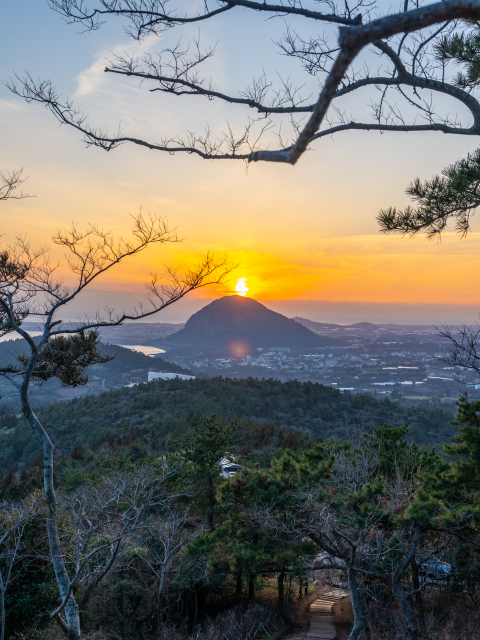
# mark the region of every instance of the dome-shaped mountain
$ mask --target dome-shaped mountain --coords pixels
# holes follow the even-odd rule
[[[281,347],[299,348],[327,346],[333,344],[333,340],[319,336],[300,324],[280,314],[270,310],[260,303],[251,298],[232,295],[214,301],[190,317],[183,329],[168,337],[168,342],[177,346],[189,346],[220,351],[229,351],[233,354],[245,354],[256,348]]]

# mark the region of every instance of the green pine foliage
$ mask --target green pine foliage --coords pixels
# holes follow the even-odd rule
[[[219,471],[219,461],[226,455],[228,446],[232,441],[237,425],[233,423],[227,424],[218,422],[215,415],[205,419],[202,427],[194,427],[191,439],[191,444],[183,451],[178,447],[177,455],[182,464],[183,476],[186,486],[186,490],[194,496],[195,503],[206,516],[210,531],[215,530],[215,508],[217,503],[216,496],[221,479]]]
[[[459,477],[464,482],[472,483],[472,487],[480,488],[480,401],[476,401],[470,402],[467,396],[462,396],[459,400],[457,417],[451,422],[458,427],[458,432],[452,439],[453,444],[444,446],[446,453],[459,459],[455,460],[454,467]]]
[[[63,386],[85,386],[88,382],[87,369],[93,365],[104,364],[112,360],[114,356],[103,354],[99,343],[99,331],[91,331],[87,333],[82,331],[70,336],[58,336],[50,340],[40,351],[37,358],[35,367],[32,373],[32,380],[43,382],[56,377]],[[30,357],[26,354],[19,354],[17,359],[22,367],[15,369],[21,371],[27,367]]]
[[[468,533],[471,527],[476,528],[480,507],[480,401],[470,402],[466,395],[459,399],[457,416],[451,423],[458,427],[458,433],[452,437],[452,444],[445,444],[444,449],[449,461],[433,452],[426,454],[424,459],[428,460],[422,475],[422,483],[409,509],[413,516],[425,523],[458,528]]]
[[[452,35],[440,37],[435,46],[435,51],[439,60],[443,62],[447,62],[452,61],[458,65],[464,67],[464,71],[459,71],[454,80],[455,85],[465,90],[471,90],[477,87],[480,82],[480,32],[477,25],[477,27],[468,31],[457,32]]]
[[[469,475],[473,481],[480,481],[480,400],[469,401],[467,396],[461,396],[458,402],[458,410],[456,418],[451,422],[458,427],[458,432],[452,439],[453,444],[449,444],[445,446],[445,450],[450,456],[461,457],[462,461],[456,463],[456,466],[462,466],[469,469]]]
[[[381,231],[386,233],[397,232],[404,234],[413,235],[423,231],[430,238],[441,235],[450,220],[454,220],[455,230],[464,237],[469,231],[471,217],[480,203],[480,148],[463,158],[444,168],[441,176],[435,176],[431,179],[423,181],[418,178],[407,187],[406,192],[416,206],[408,206],[402,210],[395,207],[391,207],[385,210],[381,210],[377,218]]]

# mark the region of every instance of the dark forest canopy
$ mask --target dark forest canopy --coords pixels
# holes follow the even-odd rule
[[[63,402],[40,409],[39,414],[52,435],[57,455],[67,455],[76,444],[95,450],[111,438],[123,438],[130,432],[130,442],[135,441],[134,449],[146,452],[147,445],[160,453],[171,448],[172,439],[182,441],[194,427],[202,423],[205,416],[216,414],[219,419],[232,420],[237,418],[243,427],[237,431],[237,444],[242,447],[249,443],[245,428],[265,430],[267,425],[297,432],[297,438],[330,438],[343,439],[356,430],[368,430],[372,425],[387,422],[397,426],[409,423],[409,438],[423,444],[435,444],[449,441],[455,430],[450,424],[451,414],[446,410],[402,407],[388,399],[378,400],[367,394],[352,394],[339,391],[323,385],[309,382],[245,379],[240,380],[217,378],[208,379],[159,381]],[[0,459],[4,468],[31,460],[40,453],[40,446],[29,437],[28,426],[21,417],[14,426],[0,430]],[[5,421],[12,412],[4,407]]]

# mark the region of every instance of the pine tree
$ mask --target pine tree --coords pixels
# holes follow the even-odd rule
[[[185,467],[185,477],[191,484],[195,501],[199,508],[205,513],[210,531],[215,531],[215,508],[217,504],[216,495],[222,480],[220,461],[225,455],[227,447],[236,429],[236,422],[220,423],[214,415],[206,418],[201,428],[194,428],[193,433],[192,444],[185,452],[183,456]]]
[[[477,492],[480,488],[480,400],[470,402],[466,395],[459,398],[458,404],[458,410],[457,417],[451,422],[459,427],[458,434],[452,438],[453,444],[445,445],[445,450],[448,455],[458,458],[452,465],[452,471],[465,490]]]

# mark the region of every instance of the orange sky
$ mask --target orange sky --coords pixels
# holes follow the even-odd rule
[[[128,214],[142,206],[145,211],[167,216],[185,238],[183,245],[149,251],[120,268],[95,288],[140,291],[150,271],[161,270],[162,263],[189,263],[207,250],[228,251],[233,262],[241,263],[228,288],[199,292],[207,298],[232,292],[238,277],[246,277],[250,296],[263,300],[300,299],[343,301],[480,304],[478,277],[480,269],[480,226],[474,222],[474,233],[462,241],[452,233],[444,235],[442,242],[379,235],[375,220],[379,208],[407,204],[404,188],[417,176],[427,178],[475,148],[475,140],[438,134],[384,134],[353,132],[322,140],[295,167],[260,164],[248,167],[239,162],[207,162],[192,156],[170,156],[126,145],[111,153],[85,148],[77,132],[59,126],[42,107],[22,103],[0,85],[0,91],[0,114],[3,124],[0,169],[27,168],[29,189],[38,195],[34,199],[1,203],[3,240],[11,240],[16,232],[28,233],[33,242],[45,243],[56,227],[74,220],[84,225],[89,220],[120,233],[128,232]],[[26,43],[37,31],[37,24],[26,19],[24,32],[3,49],[3,81],[15,69],[28,68],[34,76],[51,77],[99,126],[117,126],[121,120],[123,130],[150,138],[188,128],[193,121],[200,127],[210,120],[224,122],[233,112],[224,105],[152,94],[101,70],[109,49],[130,46],[120,24],[112,31],[94,33],[83,40],[49,11],[46,2],[44,8],[34,5],[50,31],[38,57],[31,55],[23,59]],[[228,65],[218,58],[214,72],[224,83],[229,79]],[[64,46],[65,57],[56,65],[58,46]],[[245,117],[244,110],[233,111],[235,117]]]

